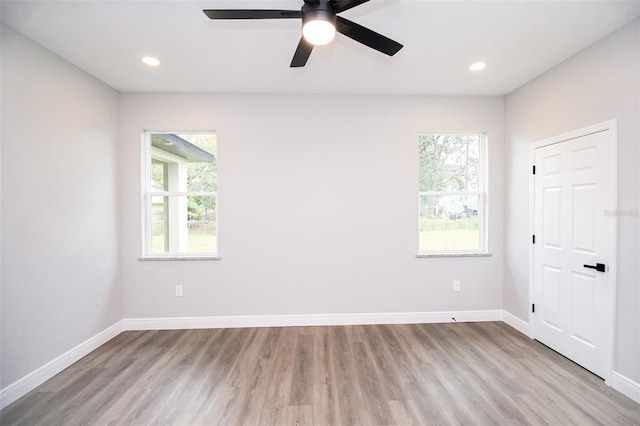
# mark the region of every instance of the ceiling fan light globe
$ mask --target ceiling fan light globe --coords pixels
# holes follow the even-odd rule
[[[335,27],[332,23],[322,19],[316,19],[314,20],[309,20],[303,24],[303,36],[308,42],[314,45],[325,45],[329,43],[334,39],[336,31]]]

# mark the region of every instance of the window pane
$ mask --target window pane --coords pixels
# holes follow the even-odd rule
[[[152,191],[164,191],[168,189],[165,186],[166,182],[167,164],[162,162],[156,161],[152,161],[151,174],[151,185]]]
[[[151,186],[154,191],[160,190],[176,192],[217,192],[217,144],[216,135],[212,133],[188,134],[152,133],[150,137],[151,141]]]
[[[152,201],[152,253],[160,253],[169,251],[168,242],[168,233],[165,225],[166,209],[168,205],[167,200],[168,197],[153,196]]]
[[[217,251],[216,206],[216,196],[152,196],[152,253],[212,253]]]
[[[440,196],[420,195],[420,250],[429,251],[476,250],[480,249],[478,215],[479,195],[454,195]]]
[[[479,191],[480,179],[480,135],[432,134],[424,134],[419,136],[419,185],[420,191]]]
[[[216,206],[217,178],[217,141],[215,133],[159,133],[149,132],[147,136],[150,162],[147,166],[149,179],[147,186],[153,194],[151,201],[151,212],[146,213],[151,222],[151,234],[147,239],[150,249],[150,254],[170,253],[175,254],[204,253],[217,253]],[[208,193],[203,196],[196,193]]]
[[[189,217],[188,228],[188,252],[192,253],[201,252],[217,252],[216,205],[216,198],[212,196],[188,196],[188,213]]]
[[[200,158],[194,159],[187,164],[187,191],[213,192],[217,191],[217,171],[216,152],[217,146],[215,134],[177,134],[177,136],[187,141],[196,148],[202,150]]]

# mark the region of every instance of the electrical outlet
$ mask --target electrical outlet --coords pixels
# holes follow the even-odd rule
[[[183,286],[181,285],[176,285],[175,288],[175,294],[178,298],[179,297],[183,296]]]
[[[458,292],[456,291],[460,291],[460,281],[453,281],[453,291]]]

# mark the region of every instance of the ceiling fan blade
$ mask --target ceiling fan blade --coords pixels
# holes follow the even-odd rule
[[[402,49],[403,45],[369,29],[337,15],[337,23],[336,27],[337,31],[352,39],[361,43],[382,53],[392,56]]]
[[[216,9],[212,10],[202,10],[210,19],[276,19],[297,18],[301,18],[302,14],[301,10],[283,10],[255,9]]]
[[[370,0],[333,0],[332,3],[336,13],[339,13],[347,10],[369,1]]]
[[[301,37],[300,41],[294,54],[290,67],[304,67],[313,49],[313,44],[309,43],[304,37]]]

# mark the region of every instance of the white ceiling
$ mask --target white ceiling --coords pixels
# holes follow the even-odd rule
[[[343,16],[400,42],[406,46],[393,57],[387,57],[339,34],[331,45],[315,48],[305,68],[291,69],[289,65],[301,33],[300,22],[295,19],[264,21],[210,21],[201,11],[207,8],[243,8],[300,9],[303,0],[113,1],[86,0],[66,1],[20,1],[2,0],[2,21],[118,90],[126,92],[309,93],[468,95],[504,95],[639,16],[640,1],[468,1],[374,0],[345,12]],[[142,64],[140,58],[151,54],[161,59],[162,65],[154,70]],[[481,74],[468,71],[469,63],[484,60],[489,65]]]

